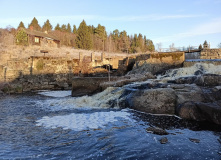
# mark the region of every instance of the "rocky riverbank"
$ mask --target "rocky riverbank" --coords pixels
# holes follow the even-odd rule
[[[205,66],[199,64],[190,68],[186,68],[187,72],[190,72],[191,69],[194,75],[189,75],[186,73],[184,68],[173,70],[160,77],[157,79],[153,79],[142,82],[125,85],[121,88],[123,91],[121,96],[117,100],[110,102],[119,105],[120,108],[130,108],[144,112],[148,113],[159,114],[168,114],[177,115],[182,118],[190,120],[203,121],[208,121],[217,124],[221,125],[221,77],[219,67],[218,65],[218,72],[213,72],[216,74],[211,74]],[[178,75],[181,69],[186,76]],[[171,73],[174,73],[173,77],[172,78]]]

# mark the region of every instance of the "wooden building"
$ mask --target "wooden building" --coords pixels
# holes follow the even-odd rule
[[[30,29],[20,28],[27,34],[28,40],[28,44],[31,45],[47,46],[52,47],[60,47],[60,40],[56,37],[47,33],[48,32],[43,32],[32,30],[34,29]]]

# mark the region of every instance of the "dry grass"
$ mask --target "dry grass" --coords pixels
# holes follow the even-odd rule
[[[13,59],[22,59],[27,58],[31,56],[44,56],[44,53],[39,52],[42,50],[46,50],[50,52],[46,53],[45,52],[45,56],[54,57],[59,57],[75,59],[79,59],[79,53],[82,52],[83,54],[83,56],[91,56],[91,53],[95,52],[95,58],[99,60],[101,56],[102,51],[98,51],[86,50],[76,49],[69,47],[62,47],[58,48],[50,47],[30,46],[26,46],[10,45],[6,45],[2,43],[0,43],[0,65],[6,65],[8,60],[12,58]],[[109,53],[105,52],[106,58],[121,57],[127,57],[128,55],[129,54],[123,53]]]

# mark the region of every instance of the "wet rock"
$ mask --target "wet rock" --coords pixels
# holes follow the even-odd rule
[[[194,75],[202,75],[204,72],[202,70],[198,70],[194,72]]]
[[[202,115],[200,110],[194,102],[187,102],[183,104],[182,104],[176,108],[176,114],[180,117],[184,119],[193,120],[200,121],[204,121],[207,119],[203,116],[205,115]]]
[[[165,130],[161,128],[157,127],[150,127],[146,129],[146,131],[154,134],[161,135],[168,135],[169,133]]]
[[[205,101],[205,97],[203,91],[202,93],[202,89],[198,86],[194,84],[185,84],[185,85],[181,87],[183,88],[174,88],[176,96],[177,96],[177,106],[184,104],[186,102],[203,102]]]
[[[141,74],[129,74],[125,76],[123,76],[113,81],[104,82],[100,84],[100,86],[102,89],[102,90],[106,89],[106,88],[111,86],[116,87],[121,87],[125,85],[130,84],[134,82],[138,82],[145,81],[148,79],[154,79],[157,77],[152,74],[148,72],[149,73]]]
[[[200,140],[199,139],[189,138],[190,141],[196,143],[200,143]]]
[[[180,84],[192,84],[196,81],[197,77],[195,76],[190,76],[188,77],[182,77],[175,79],[175,83]]]
[[[164,144],[168,143],[168,141],[167,137],[164,137],[160,139],[160,143],[163,144]]]
[[[194,83],[200,86],[214,86],[221,85],[221,75],[213,74],[201,74],[198,72],[197,72],[196,76],[180,77],[174,80],[176,82],[174,83],[181,84],[192,84]]]
[[[139,90],[134,93],[130,100],[130,108],[149,113],[160,114],[175,114],[176,98],[176,96],[174,90],[170,88],[159,88],[157,89],[153,89]]]
[[[201,75],[200,78],[199,76],[195,82],[197,85],[202,86],[216,86],[221,85],[221,75],[213,74],[203,74],[205,75]]]
[[[203,115],[207,120],[217,124],[221,125],[221,106],[219,104],[215,103],[198,103],[196,104],[199,109],[200,109],[201,113],[201,115]]]

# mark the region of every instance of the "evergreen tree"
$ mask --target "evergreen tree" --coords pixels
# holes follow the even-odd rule
[[[99,23],[98,26],[95,28],[94,33],[101,41],[102,39],[103,47],[103,52],[104,50],[104,41],[106,40],[107,36],[107,34],[104,26],[101,26]]]
[[[77,29],[75,24],[73,27],[73,33],[76,34],[77,34]]]
[[[137,47],[141,50],[139,51],[143,51],[144,47],[144,43],[142,34],[140,32],[138,36],[138,42],[137,40],[136,47]]]
[[[55,28],[55,30],[61,31],[61,29],[60,24],[57,24]]]
[[[53,27],[52,26],[49,21],[50,20],[47,20],[42,27],[42,31],[47,31],[47,32],[51,31]]]
[[[146,43],[147,49],[147,50],[151,52],[155,51],[155,47],[152,41],[153,40],[147,39],[145,43]]]
[[[138,46],[139,44],[137,34],[134,34],[134,35],[133,39],[131,36],[132,40],[131,47],[130,48],[130,52],[135,53],[139,51]]]
[[[114,41],[117,42],[119,37],[119,30],[117,29],[116,28],[113,32],[112,36]]]
[[[30,28],[33,27],[33,30],[40,31],[41,31],[41,28],[39,24],[38,23],[37,19],[34,17],[31,23],[31,25],[30,23],[28,27]]]
[[[28,45],[28,37],[23,28],[22,28],[17,32],[16,36],[17,44],[20,45]]]
[[[24,23],[21,21],[17,29],[21,28],[25,28]]]
[[[203,44],[203,48],[208,48],[209,47],[207,41],[205,40]]]
[[[204,45],[208,45],[207,41],[205,40],[203,44]]]
[[[92,41],[91,36],[85,21],[83,20],[80,24],[78,29],[77,31],[76,44],[78,48],[84,49],[88,49],[88,50],[92,48]]]
[[[127,33],[124,29],[124,31],[120,32],[119,42],[117,43],[119,43],[119,47],[122,52],[127,52],[128,54],[129,44],[129,39],[127,35]]]
[[[200,44],[198,48],[200,50],[204,49],[203,48],[201,44]]]
[[[61,27],[61,31],[66,32],[67,31],[67,27],[64,23]]]
[[[71,33],[71,26],[68,22],[67,27],[67,32]]]
[[[94,34],[95,33],[95,29],[93,25],[91,26],[89,25],[88,27],[90,34]]]

